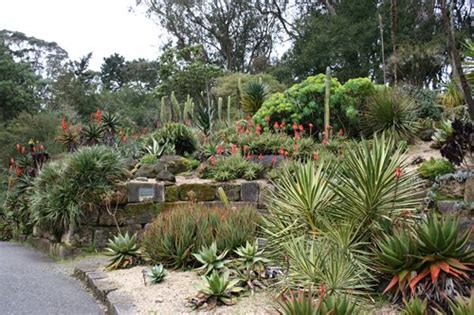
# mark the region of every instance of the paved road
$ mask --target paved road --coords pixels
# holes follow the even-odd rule
[[[46,257],[28,248],[13,243],[0,242],[0,314],[42,315],[63,314],[69,315],[96,314],[102,314],[101,310],[93,299],[81,286],[76,280],[62,273],[55,268],[56,264]]]

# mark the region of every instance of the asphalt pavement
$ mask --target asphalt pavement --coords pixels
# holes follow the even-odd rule
[[[5,315],[13,314],[18,315],[42,315],[65,314],[69,315],[102,314],[103,312],[91,296],[81,285],[77,280],[68,275],[58,271],[56,267],[57,263],[47,257],[31,249],[18,244],[6,242],[0,242],[0,314]]]

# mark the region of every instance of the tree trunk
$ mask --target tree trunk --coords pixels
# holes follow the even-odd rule
[[[454,35],[451,28],[449,14],[447,6],[446,0],[441,0],[440,3],[444,26],[448,41],[448,50],[452,58],[452,65],[453,69],[458,76],[465,101],[466,101],[471,119],[474,120],[474,102],[472,98],[471,91],[470,87],[467,81],[462,68],[461,58],[458,50],[456,46]]]
[[[398,65],[397,56],[396,43],[397,21],[397,0],[391,0],[391,35],[393,54],[394,66],[393,64],[394,83],[395,87],[397,84],[397,71]]]

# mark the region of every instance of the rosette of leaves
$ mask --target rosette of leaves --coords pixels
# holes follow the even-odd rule
[[[81,134],[82,142],[87,145],[98,145],[101,140],[103,136],[104,132],[104,130],[101,125],[94,123],[89,123],[91,124],[87,125],[82,129]]]
[[[242,90],[241,100],[240,100],[242,108],[246,114],[250,115],[254,115],[260,108],[268,96],[269,94],[269,88],[265,83],[257,81],[252,81],[245,84]]]
[[[217,245],[214,241],[209,247],[203,246],[198,253],[193,253],[192,256],[195,257],[198,262],[203,265],[196,270],[204,271],[204,274],[207,275],[215,270],[223,269],[229,261],[224,259],[227,256],[228,250],[224,250],[219,256],[217,253]]]
[[[238,248],[233,252],[238,256],[235,260],[235,270],[238,276],[247,286],[253,290],[256,287],[263,288],[264,286],[262,282],[260,281],[261,275],[265,269],[265,264],[270,261],[263,256],[263,250],[259,250],[257,242],[251,243],[247,241],[245,245]]]
[[[203,284],[198,285],[199,293],[197,297],[193,302],[196,308],[201,306],[205,303],[209,304],[208,305],[208,309],[213,309],[218,303],[222,303],[226,305],[230,305],[234,304],[233,297],[244,290],[242,287],[237,286],[240,280],[236,279],[230,280],[229,276],[229,272],[224,272],[221,276],[215,269],[210,276],[202,276]]]
[[[111,270],[127,268],[134,266],[139,260],[140,254],[140,250],[136,240],[136,235],[130,236],[127,231],[126,235],[121,234],[121,233],[109,240],[106,250],[106,255],[111,256],[111,259],[109,263],[106,267],[107,270]]]
[[[167,275],[167,271],[166,270],[163,266],[164,265],[161,264],[153,266],[148,274],[148,276],[152,284],[156,284],[162,282]]]

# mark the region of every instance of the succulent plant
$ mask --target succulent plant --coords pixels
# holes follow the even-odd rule
[[[238,286],[239,280],[237,279],[229,280],[229,272],[224,272],[221,276],[215,269],[210,276],[202,276],[202,278],[204,283],[198,286],[199,293],[194,307],[198,307],[202,305],[207,302],[208,304],[208,308],[211,309],[215,307],[219,302],[227,305],[231,305],[234,303],[233,296],[244,290],[243,288]]]
[[[245,269],[251,269],[259,271],[263,271],[264,268],[264,264],[270,261],[263,256],[263,250],[259,250],[257,242],[251,243],[247,241],[245,246],[241,246],[234,251],[238,256],[236,260],[239,266]]]
[[[416,297],[413,297],[409,300],[403,300],[404,306],[400,314],[403,315],[423,315],[427,314],[427,309],[428,309],[426,300],[422,301],[420,298]]]
[[[310,291],[299,290],[296,296],[291,290],[289,296],[285,295],[282,301],[279,302],[280,309],[276,310],[281,314],[290,315],[325,315],[329,314],[336,315],[342,315],[359,314],[359,310],[353,302],[344,295],[324,295],[318,299],[315,299]]]
[[[153,266],[148,274],[149,279],[152,284],[156,284],[162,282],[167,275],[167,271],[166,270],[163,266],[162,264],[158,265]]]
[[[227,250],[223,251],[219,256],[217,253],[217,245],[214,241],[209,247],[203,246],[199,252],[191,254],[203,265],[196,269],[204,271],[204,274],[207,275],[215,270],[222,269],[229,261],[224,259],[229,251]]]
[[[461,297],[457,297],[454,301],[449,301],[449,303],[450,309],[453,315],[467,315],[474,314],[474,294],[471,293],[471,296],[468,298]]]
[[[106,249],[106,255],[110,256],[112,257],[109,263],[106,268],[108,270],[112,270],[126,268],[130,267],[134,265],[138,262],[140,254],[140,250],[137,244],[136,239],[136,235],[129,236],[128,231],[125,235],[119,234],[112,239],[109,239],[107,248]]]

